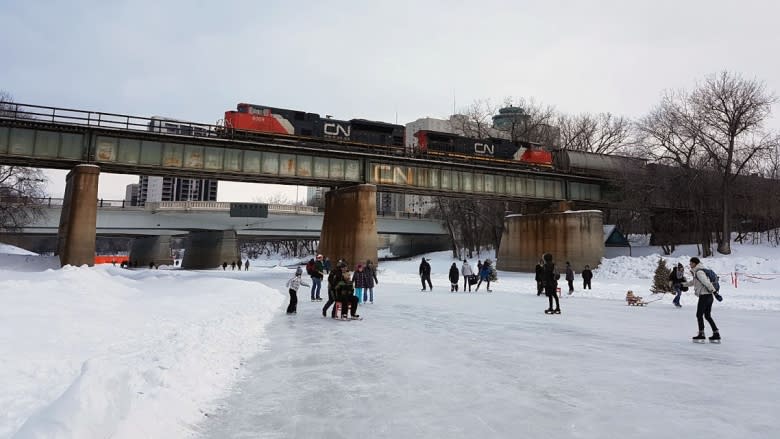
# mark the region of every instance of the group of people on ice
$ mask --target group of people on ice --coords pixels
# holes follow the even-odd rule
[[[475,292],[478,291],[483,281],[486,282],[486,288],[487,292],[493,292],[490,288],[490,282],[497,280],[497,274],[495,269],[491,260],[487,259],[484,263],[478,259],[476,270],[473,269],[467,259],[464,259],[460,271],[454,261],[450,268],[448,275],[450,282],[450,292],[458,292],[460,288],[459,283],[461,276],[464,282],[463,287],[463,291],[471,292],[471,287],[475,285]],[[430,285],[430,266],[424,257],[420,266],[420,275],[423,281],[423,287],[422,291],[426,291],[425,286],[426,279],[432,291],[432,285]]]
[[[323,318],[327,316],[328,309],[333,305],[331,317],[345,319],[358,319],[361,317],[357,314],[358,304],[367,302],[372,304],[374,300],[374,287],[379,283],[372,260],[367,260],[365,264],[357,264],[354,273],[349,271],[347,261],[339,260],[335,268],[331,270],[329,259],[324,261],[322,255],[317,255],[316,259],[310,260],[306,267],[307,273],[312,279],[310,296],[312,301],[322,301],[321,292],[322,282],[326,273],[328,274],[327,285],[328,300],[322,310]],[[295,274],[287,283],[290,296],[290,303],[287,309],[287,314],[297,314],[297,292],[301,285],[310,286],[302,280],[303,271],[302,267],[297,267]],[[339,304],[340,312],[337,316],[337,307],[335,303]]]
[[[540,296],[545,290],[544,282],[543,278],[545,261],[541,259],[535,268],[535,280],[537,284],[537,295]],[[567,261],[565,268],[565,279],[568,285],[568,294],[570,295],[574,293],[575,289],[574,287],[575,273],[569,261]],[[581,275],[583,282],[583,290],[588,289],[592,289],[591,283],[593,276],[592,270],[591,270],[589,265],[585,265]]]

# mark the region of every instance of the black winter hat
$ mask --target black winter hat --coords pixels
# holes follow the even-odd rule
[[[546,253],[543,256],[543,260],[546,262],[552,262],[553,258],[552,254]]]

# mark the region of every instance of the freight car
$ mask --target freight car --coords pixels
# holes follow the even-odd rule
[[[648,160],[640,158],[614,155],[610,155],[579,151],[567,150],[562,149],[553,151],[553,157],[552,164],[554,169],[565,173],[604,177],[608,178],[638,172],[646,167]]]
[[[476,139],[455,134],[426,130],[419,130],[414,135],[417,139],[417,148],[421,154],[465,156],[470,157],[516,161],[525,164],[546,167],[552,167],[553,162],[551,153],[538,144],[527,142],[513,142],[506,139],[496,138]]]
[[[266,133],[344,141],[373,145],[388,146],[404,148],[404,126],[361,119],[338,120],[328,117],[322,118],[319,114],[244,103],[239,103],[236,111],[226,111],[224,117],[224,125],[226,129],[248,132]]]

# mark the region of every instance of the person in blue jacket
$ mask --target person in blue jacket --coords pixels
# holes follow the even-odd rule
[[[479,287],[484,280],[487,284],[486,286],[487,292],[493,292],[490,288],[490,277],[492,269],[492,263],[488,258],[482,265],[479,271],[479,277],[480,279],[476,287],[475,291],[478,291]]]

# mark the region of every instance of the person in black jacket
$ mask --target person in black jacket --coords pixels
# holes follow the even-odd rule
[[[592,290],[591,284],[591,280],[593,276],[592,272],[589,266],[590,265],[585,265],[585,267],[582,272],[581,274],[583,281],[583,290],[587,289],[591,289]]]
[[[545,291],[549,301],[549,308],[544,312],[547,314],[561,314],[557,292],[557,282],[560,277],[555,268],[555,264],[553,262],[553,256],[547,252],[543,257],[544,262],[543,271],[543,280]],[[555,303],[555,308],[553,308],[553,300]]]
[[[535,268],[535,280],[537,284],[537,296],[541,296],[544,290],[543,275],[543,271],[544,271],[543,267],[544,261],[540,260],[537,264]]]
[[[457,292],[459,287],[459,282],[460,274],[456,263],[453,262],[450,269],[449,274],[449,279],[451,282],[451,292]]]
[[[672,285],[672,288],[675,293],[675,298],[673,299],[673,303],[677,308],[681,307],[680,301],[683,288],[687,291],[687,287],[683,287],[683,283],[687,282],[684,272],[684,268],[682,264],[678,263],[675,269],[671,271],[669,279]]]
[[[334,270],[330,272],[327,280],[328,284],[327,291],[328,295],[328,299],[323,307],[322,312],[323,317],[326,317],[328,308],[336,302],[336,286],[342,279],[344,270],[346,270],[347,265],[343,262],[339,262]],[[331,317],[336,319],[336,307],[333,306]]]
[[[425,258],[422,258],[422,261],[419,267],[419,273],[421,277],[422,287],[422,291],[426,291],[426,280],[432,292],[432,285],[430,277],[431,269],[430,265]]]

